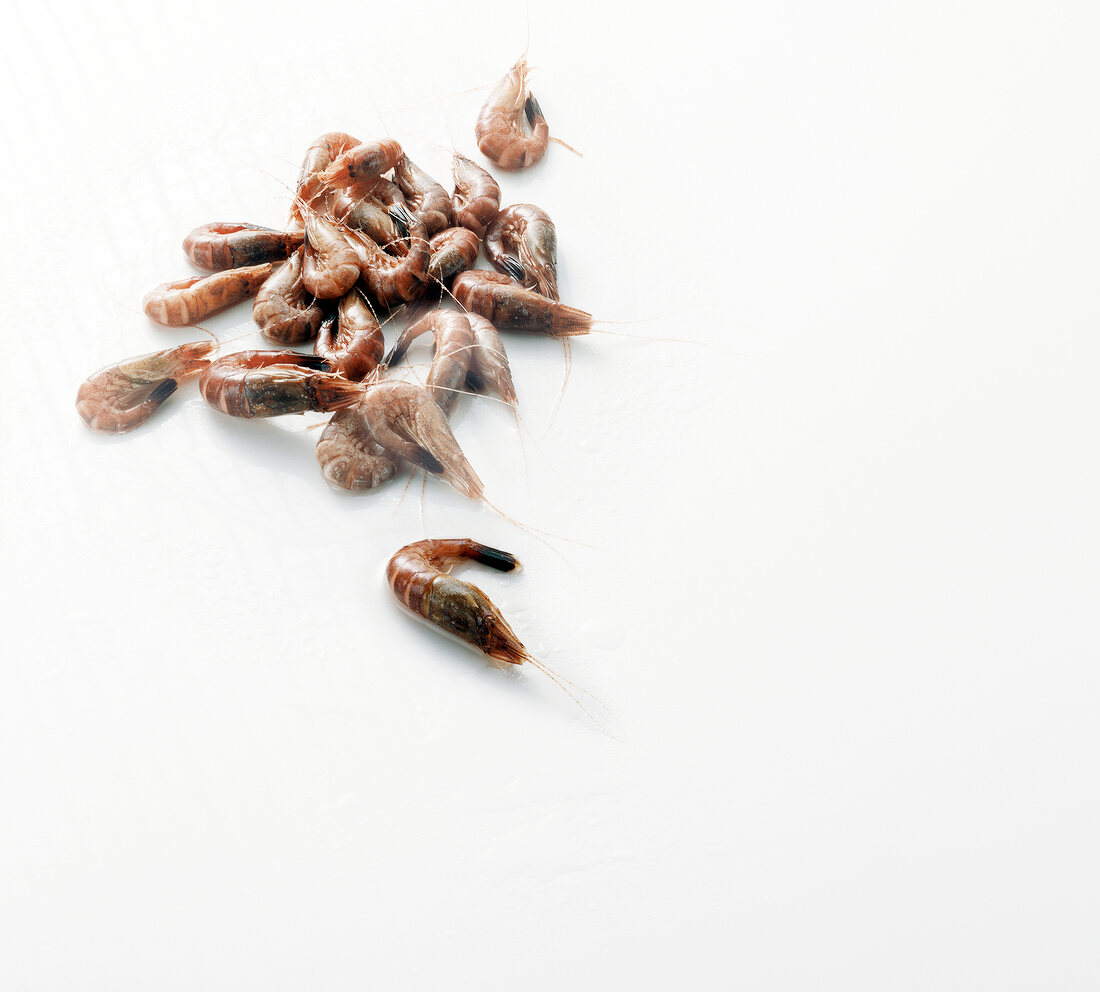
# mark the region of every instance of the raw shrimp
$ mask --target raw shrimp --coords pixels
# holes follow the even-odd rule
[[[488,226],[499,211],[501,192],[496,180],[484,169],[466,157],[455,152],[453,159],[453,171],[455,190],[452,199],[455,219],[458,224],[472,231],[479,239],[483,237]]]
[[[555,301],[560,299],[556,283],[557,249],[555,226],[548,215],[536,205],[521,203],[502,209],[488,229],[485,238],[486,253],[495,266],[527,288]]]
[[[478,391],[488,385],[492,387],[504,401],[515,407],[516,394],[504,345],[492,322],[479,314],[470,311],[466,316],[475,337],[475,346],[472,352],[467,377],[467,386]]]
[[[481,544],[469,539],[437,539],[420,541],[401,548],[388,562],[387,581],[399,603],[415,615],[468,643],[496,662],[517,665],[532,659],[498,609],[478,587],[449,575],[447,568],[465,560],[471,560],[503,572],[511,572],[521,566],[513,555]]]
[[[470,270],[456,275],[452,288],[453,295],[463,308],[481,314],[501,329],[537,332],[559,337],[587,334],[591,329],[592,319],[590,314],[549,299],[516,284],[503,274],[479,270]]]
[[[195,277],[159,285],[149,292],[143,300],[143,309],[146,315],[157,322],[172,326],[193,324],[216,312],[255,295],[274,270],[277,263],[269,263],[230,270],[203,277]]]
[[[178,387],[179,382],[200,372],[210,364],[208,356],[215,348],[214,341],[199,341],[125,360],[103,369],[88,378],[79,388],[76,403],[77,412],[88,427],[94,430],[115,433],[125,433],[143,424]]]
[[[475,128],[475,135],[480,151],[496,164],[504,169],[518,169],[528,167],[539,161],[546,150],[549,138],[549,129],[540,107],[527,88],[527,62],[522,56],[496,85],[481,109]],[[523,121],[525,117],[530,133],[524,133]]]
[[[452,227],[438,232],[430,241],[430,260],[427,272],[428,276],[438,282],[445,283],[458,273],[471,267],[476,261],[480,245],[477,235],[465,227]]]
[[[304,235],[300,231],[283,232],[244,223],[216,222],[193,229],[183,241],[183,249],[193,263],[201,268],[217,271],[285,259],[302,244]]]
[[[354,382],[360,382],[377,367],[382,358],[384,350],[384,336],[374,312],[358,290],[354,288],[339,302],[338,314],[323,323],[314,352],[325,359],[334,370]],[[337,326],[335,338],[332,333],[334,322]]]
[[[318,441],[316,455],[323,475],[332,485],[351,490],[373,489],[392,478],[396,471],[398,460],[387,454],[385,450],[372,436],[359,409],[353,407],[339,411],[333,415]]]
[[[459,492],[471,499],[480,500],[483,494],[482,483],[464,456],[450,429],[445,416],[430,393],[410,383],[390,380],[370,386],[359,408],[370,434],[392,457],[401,458],[440,476]]]
[[[204,399],[221,412],[234,416],[249,418],[269,417],[310,411],[331,412],[355,405],[363,396],[363,385],[350,382],[341,375],[326,372],[327,363],[321,358],[290,351],[244,351],[221,358],[210,364],[200,378],[200,391]]]
[[[296,345],[311,339],[316,335],[323,316],[321,307],[305,287],[302,277],[305,250],[304,245],[292,254],[286,264],[278,269],[263,285],[257,294],[253,307],[253,318],[265,338],[278,345],[287,346]]]
[[[310,208],[302,207],[307,239],[302,271],[302,277],[305,288],[319,299],[336,299],[345,295],[358,280],[364,253],[362,249],[364,238],[354,230],[341,229],[329,218]]]
[[[316,192],[320,185],[318,177],[340,155],[359,144],[359,140],[343,132],[330,132],[319,137],[307,150],[302,163],[296,185],[296,195],[291,207],[287,227],[292,230],[301,230],[304,226],[300,205],[304,194],[308,189]]]
[[[303,196],[312,196],[322,188],[349,190],[361,194],[366,193],[377,179],[396,165],[403,153],[399,143],[391,139],[364,142],[343,152],[322,172],[316,173],[304,183]]]
[[[358,238],[356,244],[360,252],[360,271],[365,285],[374,298],[383,304],[391,307],[415,299],[424,292],[428,279],[427,272],[430,259],[429,243],[423,234],[423,226],[414,221],[409,228],[409,251],[404,257],[396,257],[387,253],[366,238]]]
[[[409,211],[424,223],[428,237],[450,226],[453,222],[453,210],[451,199],[441,185],[414,163],[407,155],[403,155],[396,165],[394,171],[395,180],[405,198]]]
[[[389,209],[372,197],[354,198],[342,192],[334,195],[332,203],[332,215],[337,224],[360,230],[382,247],[393,254],[407,255],[408,247],[405,241],[408,229],[402,217],[400,225],[394,214],[401,218],[401,213],[393,208]]]
[[[431,332],[435,345],[435,352],[425,385],[432,393],[443,412],[449,414],[465,380],[475,345],[475,338],[467,317],[459,311],[435,309],[405,328],[386,359],[386,366],[394,365],[403,358],[411,342],[425,332]]]

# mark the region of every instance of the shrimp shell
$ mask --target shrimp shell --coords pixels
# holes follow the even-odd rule
[[[499,210],[501,195],[500,187],[490,173],[466,157],[455,152],[452,166],[455,188],[452,199],[455,219],[458,224],[472,231],[479,239],[483,237],[488,226],[496,216]]]
[[[354,382],[360,382],[377,367],[382,358],[384,350],[384,338],[377,318],[367,302],[354,287],[339,303],[338,314],[324,323],[315,346],[315,354],[324,358],[334,370]],[[333,337],[332,328],[334,322],[337,326],[337,334]]]
[[[390,560],[387,567],[387,581],[399,603],[415,615],[468,643],[495,661],[510,664],[521,664],[531,657],[497,608],[479,587],[448,574],[449,566],[465,560],[471,560],[503,572],[510,572],[520,567],[518,560],[509,553],[483,545],[470,539],[438,539],[416,542],[400,549]]]
[[[212,314],[255,295],[275,269],[276,263],[227,270],[209,276],[195,277],[162,284],[150,291],[143,299],[143,310],[148,317],[164,325],[177,326],[193,324]]]
[[[516,284],[503,274],[479,270],[470,270],[456,275],[452,288],[453,296],[464,309],[481,314],[501,329],[536,332],[560,337],[586,334],[591,330],[592,318],[590,314],[549,299]]]
[[[397,164],[403,153],[399,143],[391,139],[364,142],[343,152],[322,172],[316,174],[305,183],[305,195],[312,195],[321,187],[367,192],[377,179]]]
[[[305,193],[310,190],[316,191],[320,187],[319,174],[325,171],[337,157],[360,144],[359,140],[343,132],[329,132],[316,139],[307,150],[302,163],[296,185],[295,199],[291,206],[287,227],[292,230],[301,230],[304,226],[301,205]]]
[[[290,351],[242,351],[216,360],[207,367],[200,379],[200,391],[204,399],[221,412],[234,416],[248,418],[268,417],[312,411],[329,412],[355,405],[363,396],[363,387],[339,375],[320,371],[328,367],[323,359]]]
[[[519,169],[528,167],[538,162],[546,151],[549,138],[549,129],[540,107],[527,88],[527,62],[522,56],[496,85],[481,109],[475,128],[475,137],[482,153],[500,167],[507,169]],[[530,134],[525,134],[523,128],[524,116],[530,128]]]
[[[149,419],[178,386],[179,382],[193,376],[210,365],[208,357],[215,347],[214,341],[199,341],[125,360],[104,368],[84,381],[79,388],[76,403],[77,412],[90,429],[112,433],[125,433],[139,426]]]
[[[480,500],[483,494],[482,483],[464,456],[450,429],[445,416],[429,392],[410,383],[390,380],[371,386],[359,408],[371,435],[392,457],[404,459],[440,476],[459,492],[471,499]]]
[[[422,222],[429,237],[453,224],[453,210],[451,199],[441,185],[414,163],[406,154],[396,164],[394,171],[395,180],[405,198],[409,211]]]
[[[353,407],[335,412],[319,439],[316,449],[316,456],[323,475],[333,485],[350,490],[374,489],[392,478],[396,471],[398,461],[386,453],[371,434],[359,409]]]
[[[500,211],[486,233],[485,246],[488,257],[497,268],[518,281],[525,287],[555,301],[560,299],[556,283],[557,265],[556,229],[550,217],[540,208],[532,204],[521,203],[512,205]]]
[[[437,233],[430,241],[430,260],[427,273],[430,278],[442,283],[448,282],[453,276],[473,266],[476,261],[480,245],[478,238],[472,231],[464,227],[451,227]]]
[[[517,398],[503,341],[491,322],[479,314],[469,311],[466,316],[475,337],[475,346],[471,354],[470,364],[467,374],[467,386],[478,391],[489,384],[505,402],[514,405]]]
[[[257,294],[253,307],[253,317],[265,339],[285,347],[303,343],[316,335],[323,316],[321,307],[305,287],[302,277],[305,251],[304,245],[293,253],[285,265],[280,267],[263,285]]]
[[[469,322],[464,314],[455,310],[435,309],[405,328],[385,361],[387,366],[395,364],[403,358],[410,344],[423,333],[430,332],[434,338],[435,352],[425,385],[435,398],[443,412],[449,414],[465,382],[475,344],[475,338]]]
[[[304,209],[303,213],[307,240],[301,276],[306,289],[319,299],[335,299],[344,296],[358,280],[363,254],[361,249],[362,237],[355,231],[341,229],[329,218],[312,209]]]
[[[183,241],[183,249],[193,263],[201,268],[217,271],[285,259],[302,244],[303,236],[302,232],[283,232],[245,223],[215,222],[193,229]]]

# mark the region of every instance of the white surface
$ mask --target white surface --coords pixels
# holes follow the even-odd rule
[[[234,423],[183,390],[145,430],[117,440],[90,436],[72,410],[78,382],[101,365],[196,336],[152,326],[138,310],[146,288],[188,271],[178,241],[199,222],[242,218],[279,225],[304,147],[326,129],[396,136],[424,168],[446,180],[451,142],[467,154],[484,90],[524,48],[527,22],[518,4],[380,6],[188,5],[170,18],[151,5],[14,4],[0,38],[5,133],[7,368],[1,408],[5,657],[0,673],[0,987],[7,989],[1087,989],[1100,983],[1097,849],[1098,317],[1097,15],[1093,4],[772,4],[655,8],[635,20],[587,3],[531,4],[533,83],[554,132],[586,153],[580,160],[556,145],[529,174],[501,176],[505,202],[538,201],[558,224],[563,297],[615,324],[575,345],[572,379],[548,432],[563,365],[554,342],[508,339],[526,430],[526,461],[507,408],[464,400],[454,428],[494,502],[524,524],[563,536],[554,549],[433,481],[356,498],[325,488],[303,423]],[[420,536],[467,534],[516,552],[527,568],[515,578],[469,569],[540,657],[612,707],[626,743],[611,741],[537,671],[504,676],[399,613],[382,581],[388,554]],[[209,322],[223,338],[247,331],[247,308]]]

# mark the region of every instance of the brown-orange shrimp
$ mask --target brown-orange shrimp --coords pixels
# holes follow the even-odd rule
[[[475,346],[472,351],[467,377],[467,386],[478,391],[490,385],[504,401],[515,408],[517,398],[503,341],[493,325],[488,319],[474,312],[465,314],[475,338]]]
[[[215,271],[236,268],[285,259],[301,245],[304,237],[301,231],[279,231],[245,223],[216,222],[197,227],[183,240],[183,249],[191,261],[200,268]]]
[[[317,333],[323,314],[320,306],[304,285],[302,274],[305,250],[303,246],[292,254],[286,264],[280,267],[263,285],[256,296],[253,307],[253,318],[265,339],[284,347],[300,344],[313,338]]]
[[[501,195],[500,187],[490,173],[466,157],[455,152],[453,159],[453,173],[455,189],[452,199],[456,223],[472,231],[479,239],[483,237],[488,226],[496,216],[499,210]]]
[[[255,295],[273,272],[277,263],[266,263],[261,265],[223,271],[209,276],[195,277],[162,284],[147,293],[143,300],[143,312],[154,321],[170,326],[192,325],[206,317]]]
[[[354,382],[360,382],[380,364],[384,350],[384,336],[374,312],[358,290],[354,287],[339,303],[337,314],[323,323],[315,347],[315,354],[324,358],[334,370]],[[333,336],[334,325],[337,332]]]
[[[481,109],[475,128],[475,137],[482,153],[500,167],[507,169],[519,169],[529,167],[539,161],[545,152],[549,139],[549,129],[538,103],[528,89],[527,82],[528,70],[526,60],[522,56],[495,86]],[[526,120],[528,131],[523,128]]]
[[[319,299],[336,299],[345,295],[358,280],[364,255],[363,245],[366,240],[356,231],[340,227],[321,212],[304,206],[302,210],[307,238],[302,270],[302,278],[306,289]]]
[[[430,260],[427,273],[430,279],[446,284],[453,276],[473,266],[476,261],[480,245],[477,235],[465,227],[451,227],[438,232],[430,241]]]
[[[340,191],[332,197],[332,216],[337,224],[361,231],[390,253],[403,255],[408,253],[408,246],[406,242],[407,226],[400,210],[395,207],[388,208],[372,196],[357,198]]]
[[[408,253],[401,257],[388,254],[368,239],[360,237],[357,242],[360,253],[360,271],[365,285],[374,298],[385,306],[392,307],[415,299],[423,293],[428,281],[427,271],[430,260],[430,245],[423,232],[423,225],[410,217]],[[356,232],[348,232],[349,237]]]
[[[436,539],[416,542],[403,547],[390,559],[387,569],[387,581],[399,603],[415,615],[468,643],[496,662],[519,665],[531,658],[528,652],[495,606],[478,587],[449,575],[449,567],[466,560],[474,561],[502,572],[510,572],[520,567],[517,559],[512,555],[468,539]]]
[[[291,207],[287,227],[291,230],[301,230],[304,226],[300,205],[306,192],[315,193],[320,187],[319,174],[325,171],[337,157],[360,144],[359,140],[343,132],[330,132],[321,136],[312,143],[304,156],[297,181],[295,199]]]
[[[340,375],[327,372],[327,364],[322,358],[290,351],[242,351],[216,360],[207,367],[200,378],[200,391],[204,399],[221,412],[237,417],[256,418],[303,413],[307,411],[330,412],[353,406],[363,397],[363,385],[349,381]]]
[[[176,390],[180,382],[197,374],[211,364],[208,357],[216,347],[213,341],[199,341],[125,360],[105,368],[89,377],[79,388],[76,403],[77,412],[90,429],[112,433],[124,433],[144,424]]]
[[[316,449],[316,456],[323,475],[332,485],[349,490],[362,490],[376,488],[392,478],[397,469],[398,459],[392,456],[373,438],[359,408],[353,407],[335,412],[319,439]]]
[[[453,221],[453,210],[451,199],[441,185],[414,163],[407,155],[403,155],[394,167],[394,178],[404,197],[409,211],[423,223],[429,237],[451,225]]]
[[[455,310],[434,309],[406,327],[391,350],[385,361],[386,366],[392,366],[403,358],[412,342],[423,333],[431,333],[434,340],[435,352],[426,381],[426,388],[432,393],[443,412],[449,414],[464,384],[476,342],[470,323],[465,314]]]
[[[440,476],[460,493],[474,500],[481,500],[484,487],[462,452],[450,429],[445,415],[429,392],[411,383],[387,380],[368,387],[365,397],[359,407],[370,435],[393,457],[403,459]]]
[[[362,143],[343,152],[322,172],[317,173],[305,182],[303,192],[307,198],[313,196],[320,188],[341,189],[365,194],[377,179],[396,165],[403,153],[400,143],[390,139]]]
[[[490,261],[499,269],[529,289],[556,302],[560,299],[556,283],[557,265],[556,229],[550,217],[540,208],[532,204],[520,203],[503,208],[489,227],[485,236],[485,249]]]
[[[591,330],[593,320],[591,315],[523,288],[503,274],[479,270],[469,270],[456,276],[451,289],[454,297],[464,309],[478,313],[487,318],[499,329],[535,332],[561,337],[585,334]]]

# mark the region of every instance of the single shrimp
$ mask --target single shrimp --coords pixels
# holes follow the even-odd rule
[[[402,255],[407,254],[408,246],[405,240],[408,232],[399,207],[388,208],[373,197],[355,198],[344,192],[338,192],[332,198],[332,217],[338,225],[350,227],[361,231],[390,253]]]
[[[384,336],[374,312],[358,290],[354,288],[340,300],[337,314],[323,323],[315,347],[315,354],[324,358],[334,370],[354,382],[360,382],[378,366],[384,351]],[[336,324],[336,334],[331,333]]]
[[[125,360],[105,368],[89,377],[79,388],[76,403],[77,412],[90,429],[113,433],[125,433],[143,424],[176,390],[180,382],[195,375],[211,364],[208,357],[215,348],[214,341],[199,341]]]
[[[320,186],[318,176],[328,168],[337,157],[360,144],[359,140],[343,132],[329,132],[316,139],[307,150],[302,163],[296,185],[296,195],[291,207],[287,226],[289,230],[301,230],[305,227],[300,205],[305,191],[310,189],[315,190]]]
[[[448,567],[463,561],[471,560],[503,572],[512,572],[521,566],[513,555],[468,539],[436,539],[416,542],[400,549],[390,560],[387,567],[387,581],[399,603],[415,615],[468,643],[496,662],[516,665],[533,660],[500,612],[481,589],[449,574]]]
[[[515,409],[517,398],[503,341],[491,322],[479,314],[470,311],[466,316],[475,337],[475,346],[472,350],[466,383],[471,389],[479,390],[491,385],[500,397]]]
[[[354,407],[335,412],[319,439],[316,449],[316,456],[323,475],[332,485],[351,490],[373,489],[392,478],[397,469],[398,459],[390,456],[371,434],[359,409]]]
[[[426,385],[445,414],[449,414],[466,380],[471,358],[476,342],[469,320],[464,314],[456,310],[435,309],[406,327],[391,350],[385,361],[386,366],[392,366],[403,358],[410,344],[423,333],[430,332],[434,338],[435,352],[427,378]]]
[[[429,237],[453,224],[453,210],[451,199],[441,185],[419,167],[406,155],[402,155],[394,169],[395,181],[403,194],[410,212],[423,223]]]
[[[519,286],[503,274],[479,270],[470,270],[456,275],[452,288],[453,296],[464,309],[481,314],[501,329],[536,332],[558,337],[586,334],[591,330],[592,315],[552,300]]]
[[[323,316],[322,309],[306,288],[302,277],[305,249],[302,245],[291,255],[287,263],[274,272],[258,291],[253,307],[253,318],[265,339],[284,347],[300,344],[311,339],[316,335]]]
[[[328,365],[322,358],[291,351],[242,351],[213,361],[201,375],[199,385],[203,399],[222,412],[236,417],[255,418],[301,413],[308,411],[331,412],[355,405],[363,397],[363,386],[349,381],[340,375],[327,372]]]
[[[195,277],[162,284],[147,293],[143,300],[143,310],[148,317],[162,324],[173,326],[193,324],[212,314],[255,295],[274,270],[277,263],[269,263],[230,270],[203,277]]]
[[[341,189],[366,193],[377,179],[396,165],[403,153],[399,143],[391,139],[384,139],[380,141],[367,141],[347,150],[334,159],[327,168],[307,179],[302,192],[306,196],[312,196],[322,188]]]
[[[459,492],[472,500],[481,500],[484,486],[463,454],[449,427],[445,416],[429,392],[410,383],[393,380],[388,380],[369,387],[359,407],[370,435],[393,457],[403,459],[440,476]]]
[[[430,249],[430,258],[427,274],[429,278],[441,283],[447,283],[452,277],[474,265],[479,251],[480,243],[477,235],[465,227],[450,227],[439,232],[431,238],[429,245]]]
[[[452,199],[455,219],[458,224],[472,231],[479,239],[483,237],[488,226],[492,222],[499,210],[501,195],[500,187],[490,173],[466,157],[455,152],[452,165],[455,189]]]
[[[216,271],[253,265],[268,261],[278,261],[286,258],[302,244],[304,236],[300,231],[283,232],[244,223],[216,222],[193,229],[183,241],[183,249],[193,263],[201,268]]]
[[[356,231],[341,228],[325,215],[311,208],[302,207],[307,241],[303,260],[302,277],[306,289],[319,299],[337,299],[348,293],[358,279],[364,254],[362,248],[363,238]]]
[[[505,169],[526,168],[538,162],[545,153],[549,139],[549,129],[538,103],[527,87],[527,60],[521,57],[496,85],[481,109],[475,128],[475,135],[480,151],[496,164]],[[524,133],[523,122],[525,117],[530,133]]]
[[[430,248],[421,223],[410,217],[409,234],[409,251],[402,257],[388,254],[370,240],[360,237],[356,242],[360,252],[360,272],[367,289],[378,302],[390,307],[415,299],[424,292],[428,281],[427,272],[430,260]]]
[[[486,253],[495,266],[527,288],[555,301],[560,299],[556,283],[557,263],[557,247],[555,226],[549,216],[536,205],[520,203],[512,205],[500,211],[486,233],[485,240]]]

